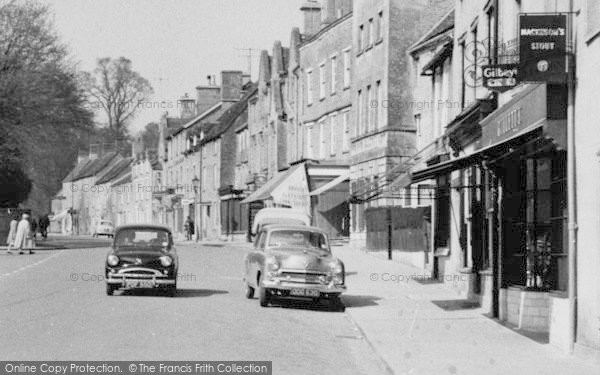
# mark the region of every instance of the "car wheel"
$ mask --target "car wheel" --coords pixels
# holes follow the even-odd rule
[[[252,287],[247,283],[245,284],[246,288],[245,292],[245,296],[247,299],[251,299],[254,297],[255,289]]]
[[[176,285],[169,285],[167,288],[167,295],[170,297],[175,297],[177,292],[177,288]]]
[[[258,281],[258,290],[260,306],[265,307],[269,306],[270,301],[271,297],[270,299],[269,291],[265,288],[261,286],[262,276]]]
[[[106,284],[106,293],[108,296],[112,296],[114,292],[114,291],[118,288],[114,286],[109,284]]]

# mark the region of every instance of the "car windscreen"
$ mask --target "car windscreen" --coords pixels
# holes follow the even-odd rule
[[[169,248],[171,243],[170,239],[170,235],[168,231],[157,229],[149,229],[138,228],[134,229],[126,229],[120,230],[116,236],[115,241],[116,247],[121,248],[139,247],[160,249]]]
[[[276,248],[283,247],[300,247],[316,249],[325,251],[329,251],[326,238],[324,234],[317,232],[302,230],[290,230],[286,229],[284,230],[275,230],[270,233],[268,244],[267,246]]]

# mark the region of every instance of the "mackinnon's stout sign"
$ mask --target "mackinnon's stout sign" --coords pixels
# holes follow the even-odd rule
[[[519,30],[520,54],[519,73],[522,81],[533,82],[564,82],[566,77],[566,51],[567,29],[567,19],[565,14],[556,14],[554,15],[520,15],[520,25]]]
[[[519,76],[519,68],[518,64],[496,64],[494,65],[486,65],[482,66],[483,86],[491,90],[502,92],[513,88],[518,84]]]

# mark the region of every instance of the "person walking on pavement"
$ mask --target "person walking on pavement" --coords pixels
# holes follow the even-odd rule
[[[14,244],[14,248],[19,250],[19,254],[23,254],[23,250],[28,250],[29,254],[33,254],[32,247],[33,249],[33,240],[31,231],[30,216],[28,212],[23,213],[21,221],[18,224]]]
[[[184,228],[186,233],[186,240],[192,240],[192,237],[194,233],[194,223],[192,219],[188,216],[184,224]]]
[[[45,240],[47,237],[47,229],[49,226],[49,219],[48,214],[45,214],[41,216],[38,222],[38,226],[40,230],[41,235]]]
[[[7,254],[12,254],[11,250],[14,246],[17,231],[18,221],[19,215],[18,217],[18,212],[14,211],[16,212],[11,212],[11,218],[12,218],[9,225],[9,233],[7,239]]]

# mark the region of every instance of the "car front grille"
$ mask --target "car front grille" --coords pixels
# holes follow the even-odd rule
[[[322,276],[327,277],[327,274],[323,273],[315,272],[307,272],[301,271],[301,272],[289,270],[286,270],[281,272],[280,276],[281,280],[288,282],[292,282],[310,284],[319,284],[322,282],[318,279]]]

